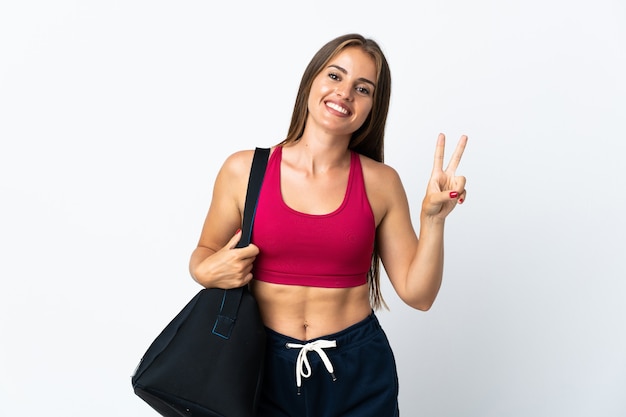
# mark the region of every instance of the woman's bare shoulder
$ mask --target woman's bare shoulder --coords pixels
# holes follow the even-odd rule
[[[227,173],[239,173],[250,168],[254,154],[254,150],[239,150],[229,155],[225,160],[221,169]]]
[[[366,184],[381,186],[388,189],[390,186],[401,185],[401,181],[397,171],[392,167],[382,162],[376,161],[368,157],[360,155],[361,164]]]
[[[222,171],[232,174],[239,175],[243,172],[249,172],[255,152],[255,149],[246,149],[237,151],[229,155],[225,160],[222,167]],[[273,151],[274,148],[270,149]]]
[[[216,187],[220,187],[222,191],[229,193],[234,192],[237,197],[245,192],[247,185],[251,168],[255,150],[251,149],[237,151],[227,156],[222,165],[218,173],[216,180]]]
[[[367,157],[361,156],[361,163],[366,192],[378,226],[381,222],[394,207],[400,207],[405,206],[406,196],[401,180],[396,170],[387,164],[373,160]]]

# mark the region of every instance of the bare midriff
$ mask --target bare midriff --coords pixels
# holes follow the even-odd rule
[[[369,302],[369,291],[368,284],[349,288],[325,288],[275,284],[259,281],[252,279],[251,288],[257,300],[264,324],[269,328],[281,334],[303,341],[335,333],[361,321],[371,314],[372,310]]]

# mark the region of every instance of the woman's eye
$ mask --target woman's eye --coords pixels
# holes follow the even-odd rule
[[[329,73],[328,77],[334,80],[338,80],[339,78],[339,76],[335,73]]]
[[[365,95],[369,95],[370,94],[370,90],[368,88],[364,87],[358,87],[356,88],[358,92]]]

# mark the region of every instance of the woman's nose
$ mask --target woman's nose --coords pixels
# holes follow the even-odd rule
[[[336,87],[335,92],[338,96],[345,100],[351,101],[352,97],[352,91],[351,87],[345,84],[341,84]]]

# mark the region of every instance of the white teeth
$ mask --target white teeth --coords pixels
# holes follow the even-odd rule
[[[325,104],[329,107],[344,114],[348,114],[348,111],[344,108],[334,103],[330,102],[329,102]]]

